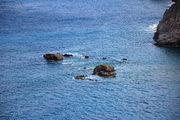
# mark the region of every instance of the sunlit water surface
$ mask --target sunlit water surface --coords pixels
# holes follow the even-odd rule
[[[0,120],[37,120],[41,119],[52,120],[180,120],[180,49],[162,48],[153,45],[152,37],[157,23],[161,19],[164,12],[168,7],[170,3],[166,0],[25,0],[0,0]],[[97,64],[107,63],[116,67],[117,78],[104,78],[92,75],[92,70]],[[71,53],[74,57],[65,59],[59,62],[48,62],[43,59],[42,55],[48,52]],[[78,80],[72,79],[77,75],[86,75],[91,78],[96,79],[98,81]],[[90,59],[82,59],[83,55],[89,55]],[[101,60],[102,57],[107,57],[107,60]],[[127,58],[126,62],[120,59]],[[87,67],[87,70],[83,70],[82,67]]]

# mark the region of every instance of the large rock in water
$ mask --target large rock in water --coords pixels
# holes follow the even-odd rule
[[[157,31],[155,33],[153,38],[156,42],[156,45],[165,46],[175,47],[179,47],[180,45],[180,0],[173,0],[171,1],[175,2],[170,8],[165,11],[163,18],[159,23],[157,27]]]
[[[115,77],[116,76],[115,69],[114,67],[107,64],[103,64],[99,65],[94,68],[93,75],[105,76],[109,77],[107,76]]]
[[[43,57],[47,60],[55,60],[53,61],[63,60],[63,55],[58,53],[46,53],[48,54],[44,54]]]

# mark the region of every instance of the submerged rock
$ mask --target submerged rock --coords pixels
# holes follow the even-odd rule
[[[179,47],[180,47],[180,0],[171,0],[176,3],[172,4],[170,8],[166,10],[163,16],[163,18],[159,23],[157,27],[157,31],[155,33],[153,39],[157,42],[154,44],[161,46]]]
[[[85,59],[88,59],[90,57],[88,56],[84,56]]]
[[[73,77],[78,80],[82,80],[86,79],[87,76],[83,75],[78,75],[80,76]]]
[[[103,56],[102,60],[106,60],[108,58],[104,57]]]
[[[74,55],[70,54],[63,54],[64,57],[72,57]]]
[[[43,57],[47,60],[55,60],[53,61],[63,60],[63,55],[58,53],[46,53],[48,54],[44,54]]]
[[[88,68],[87,67],[83,67],[84,70]]]
[[[84,80],[97,81],[97,79],[88,78],[87,76],[83,75],[78,75],[80,76],[73,77],[77,80]]]
[[[114,67],[107,64],[103,64],[99,65],[94,68],[93,75],[105,76],[108,77],[108,76],[115,77],[116,76],[115,69]]]
[[[123,61],[127,61],[127,58],[122,58]]]

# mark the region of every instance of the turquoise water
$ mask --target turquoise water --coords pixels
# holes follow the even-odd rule
[[[158,23],[170,3],[166,0],[70,0],[0,0],[0,96],[0,120],[37,120],[41,119],[52,120],[180,120],[180,114],[180,49],[170,48],[161,48],[153,45],[152,37],[154,32],[151,26]],[[93,67],[102,63],[107,63],[116,66],[117,78],[104,78],[91,75]],[[65,59],[59,62],[48,62],[43,59],[42,55],[48,52],[72,53],[74,57]],[[86,75],[90,78],[98,79],[97,81],[79,80],[72,79],[78,75]],[[82,59],[83,55],[89,55],[90,59]],[[120,61],[123,58],[128,58],[127,62]],[[107,60],[101,60],[102,57],[107,57]],[[82,67],[87,67],[87,70],[83,70]]]

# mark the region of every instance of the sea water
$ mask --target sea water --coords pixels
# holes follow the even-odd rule
[[[180,120],[180,50],[176,48],[163,48],[153,45],[154,41],[152,39],[156,25],[162,17],[164,12],[169,6],[170,2],[167,0],[0,0],[0,120],[96,120]],[[105,78],[92,75],[93,68],[97,65],[105,63],[112,65],[116,68],[117,78]],[[69,53],[75,55],[58,62],[48,62],[41,57],[47,52]],[[98,81],[80,80],[75,80],[73,77],[78,75],[87,75],[90,79],[95,79]],[[91,57],[88,59],[84,59],[85,54]],[[127,61],[122,61],[122,58],[127,58]],[[102,61],[103,56],[108,59]]]

